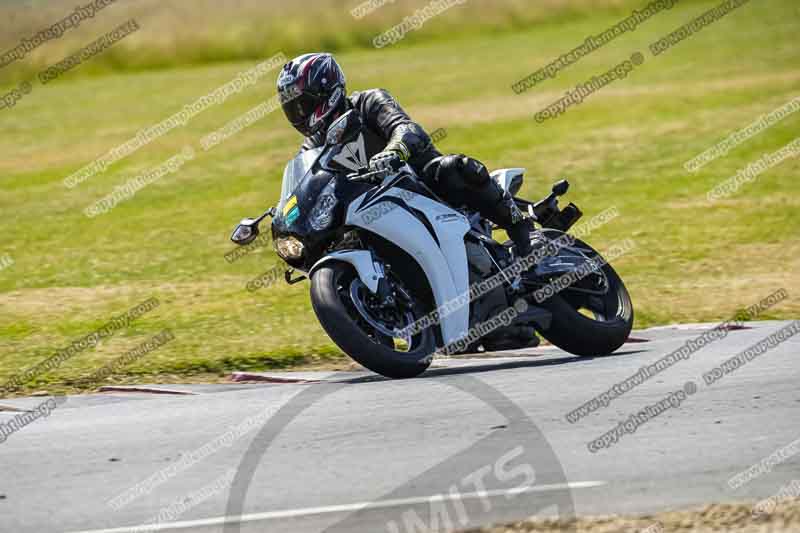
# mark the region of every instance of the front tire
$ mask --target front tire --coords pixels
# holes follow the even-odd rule
[[[435,347],[435,340],[432,330],[428,328],[411,337],[407,351],[398,351],[389,337],[374,328],[363,316],[364,308],[362,301],[357,306],[353,300],[352,285],[360,282],[353,267],[337,260],[323,265],[311,274],[311,298],[313,309],[323,328],[336,345],[357,362],[374,372],[393,379],[415,378],[429,367]],[[405,315],[414,320],[421,318],[423,313],[417,303]]]

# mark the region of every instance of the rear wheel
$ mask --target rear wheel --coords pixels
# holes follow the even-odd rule
[[[627,340],[633,325],[634,313],[630,296],[623,282],[612,266],[603,259],[598,252],[582,241],[575,239],[575,245],[561,248],[556,256],[545,258],[540,264],[542,270],[552,269],[552,275],[547,283],[543,283],[542,287],[565,274],[564,265],[594,264],[591,273],[578,279],[574,283],[550,296],[540,304],[552,313],[552,321],[549,329],[540,331],[541,335],[553,344],[566,351],[580,356],[601,356],[613,353]],[[545,230],[547,238],[551,240],[556,237],[551,230]]]
[[[408,294],[400,280],[389,278],[393,291],[391,305],[372,294],[359,278],[351,265],[338,261],[333,261],[317,269],[311,276],[311,299],[313,308],[322,326],[337,346],[356,361],[367,368],[384,376],[397,379],[414,377],[425,371],[431,363],[431,356],[435,349],[435,338],[430,328],[408,335],[402,330],[423,316],[423,310]]]

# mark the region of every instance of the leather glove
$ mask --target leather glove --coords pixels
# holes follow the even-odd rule
[[[369,165],[370,171],[391,171],[399,169],[403,162],[398,152],[392,150],[388,151],[384,151],[374,155],[370,160]]]

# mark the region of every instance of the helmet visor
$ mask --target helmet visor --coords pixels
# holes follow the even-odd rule
[[[299,131],[304,135],[309,136],[313,133],[309,126],[309,118],[317,109],[322,102],[322,98],[305,92],[298,95],[296,92],[288,91],[281,91],[282,108],[289,122]],[[289,92],[293,96],[289,99],[283,95]]]

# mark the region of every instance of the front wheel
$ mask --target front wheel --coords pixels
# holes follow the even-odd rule
[[[404,329],[423,316],[422,308],[408,294],[398,280],[389,278],[393,288],[392,305],[387,305],[370,292],[359,278],[351,265],[338,261],[333,261],[317,269],[311,276],[311,300],[314,311],[325,331],[341,350],[363,366],[386,377],[398,379],[415,377],[425,371],[431,363],[431,356],[435,349],[435,339],[430,327],[411,334],[405,334]]]
[[[628,338],[633,325],[634,315],[633,306],[628,292],[622,280],[610,264],[603,260],[599,253],[577,238],[574,245],[561,248],[556,257],[544,261],[562,269],[565,264],[579,264],[588,258],[601,267],[550,297],[540,304],[552,313],[552,321],[549,329],[540,331],[541,335],[556,346],[575,355],[586,356],[602,356],[611,354],[624,344]]]

